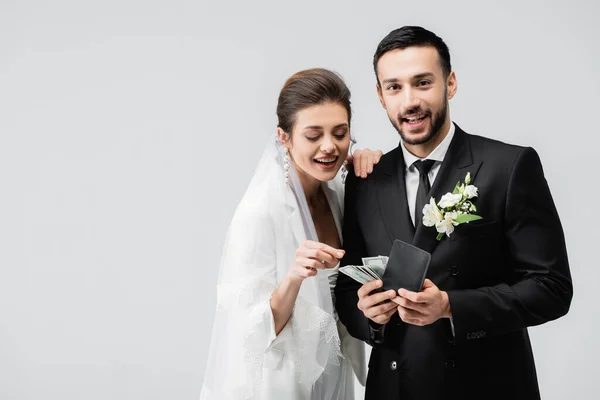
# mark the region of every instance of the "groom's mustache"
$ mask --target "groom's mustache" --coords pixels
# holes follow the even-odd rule
[[[401,121],[402,119],[406,119],[417,116],[422,116],[426,117],[430,115],[430,110],[426,111],[422,110],[419,106],[419,108],[409,110],[408,112],[404,113],[399,113],[398,116],[398,120]]]

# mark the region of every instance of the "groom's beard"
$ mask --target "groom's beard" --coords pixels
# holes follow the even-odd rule
[[[443,125],[447,115],[448,109],[448,101],[445,90],[445,97],[446,99],[441,110],[433,115],[430,115],[430,112],[426,113],[431,117],[431,125],[427,135],[419,139],[411,139],[405,135],[400,126],[403,117],[399,114],[395,121],[389,118],[391,123],[400,135],[402,139],[406,144],[413,145],[418,145],[426,143],[430,141],[438,135]],[[407,115],[423,113],[423,110],[419,107],[414,109],[408,110]]]

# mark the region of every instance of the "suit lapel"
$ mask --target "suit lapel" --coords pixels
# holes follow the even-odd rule
[[[307,239],[297,201],[293,192],[288,186],[286,189],[285,198],[286,209],[288,213],[288,222],[291,228],[297,243],[298,244]]]
[[[481,161],[474,162],[469,141],[468,135],[456,125],[455,133],[429,194],[437,203],[443,195],[453,190],[457,182],[463,182],[467,172],[471,172],[471,180],[473,181],[481,165]],[[412,244],[431,253],[434,251],[439,241],[436,240],[437,232],[434,227],[425,227],[419,218]]]
[[[379,165],[383,172],[378,178],[376,188],[378,200],[384,225],[391,241],[399,239],[408,243],[412,242],[414,233],[414,228],[409,214],[409,210],[407,201],[405,181],[405,164],[401,148],[399,147],[393,151],[393,156],[386,159],[384,164]]]
[[[341,205],[337,195],[334,188],[330,187],[330,183],[323,183],[321,186],[329,205],[334,221],[340,242],[343,244],[342,229],[342,214]]]
[[[307,239],[307,235],[305,229],[301,216],[297,200],[292,190],[287,188],[285,201],[288,212],[288,221],[298,244]],[[342,240],[342,234],[341,207],[336,193],[334,193],[335,189],[330,187],[327,183],[321,184],[321,186],[330,207],[334,220],[340,241]]]

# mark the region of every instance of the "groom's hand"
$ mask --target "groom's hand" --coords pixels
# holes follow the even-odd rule
[[[392,289],[385,292],[377,292],[372,294],[372,291],[382,286],[382,280],[376,280],[364,284],[358,291],[359,302],[358,303],[358,307],[368,319],[378,324],[383,325],[387,323],[395,312],[397,307],[395,303],[387,301],[396,297],[396,294]]]
[[[398,296],[391,301],[399,306],[397,307],[400,318],[405,322],[414,325],[423,326],[431,324],[442,318],[452,318],[447,292],[441,291],[431,280],[426,279],[424,283],[422,291],[417,293],[403,289],[398,289]]]

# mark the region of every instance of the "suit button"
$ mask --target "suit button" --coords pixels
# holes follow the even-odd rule
[[[392,361],[390,364],[390,369],[392,370],[396,370],[397,368],[397,363],[396,361]]]
[[[455,364],[453,360],[449,360],[445,362],[445,367],[449,369],[451,369],[455,367]]]
[[[454,276],[458,275],[459,271],[457,267],[456,266],[452,266],[450,269],[450,272],[452,276]]]

